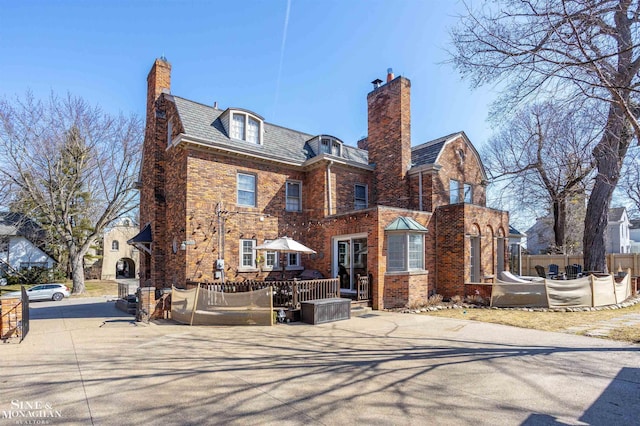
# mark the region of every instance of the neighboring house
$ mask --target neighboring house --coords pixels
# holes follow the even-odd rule
[[[629,234],[631,241],[631,253],[640,253],[640,219],[630,220]]]
[[[606,253],[629,253],[631,249],[631,243],[629,229],[630,224],[625,207],[610,208],[608,215],[608,223],[606,237]],[[527,251],[531,254],[546,254],[550,252],[554,242],[553,223],[551,215],[540,218],[538,218],[533,226],[526,231],[527,239]],[[584,221],[570,220],[566,231],[568,235],[582,235],[582,232],[578,232],[576,228],[580,227],[584,227]],[[572,244],[568,244],[567,254],[577,254],[582,252],[582,244],[576,241]],[[579,252],[573,247],[580,247]],[[575,240],[574,236],[571,240]]]
[[[545,216],[536,219],[536,222],[526,232],[526,242],[527,252],[530,254],[547,254],[554,240],[553,225],[553,220],[551,216]]]
[[[9,212],[0,212],[0,270],[6,274],[10,274],[14,271],[19,271],[24,268],[41,267],[49,269],[53,267],[56,262],[50,255],[45,252],[42,242],[44,238],[44,232],[40,226],[30,219],[22,214]]]
[[[137,274],[139,262],[139,251],[134,247],[126,243],[140,231],[135,227],[130,219],[122,219],[118,224],[105,231],[103,235],[103,250],[101,279],[106,280],[113,280],[119,278],[137,278]]]
[[[309,134],[270,124],[255,112],[239,108],[218,109],[170,94],[170,64],[164,59],[157,59],[148,75],[147,120],[140,179],[140,233],[129,241],[141,250],[141,284],[159,288],[173,285],[184,286],[186,280],[204,281],[257,279],[298,275],[304,269],[315,269],[327,277],[340,276],[343,295],[354,293],[357,274],[371,277],[374,309],[398,307],[421,302],[436,292],[446,297],[464,294],[464,283],[493,279],[498,272],[508,267],[508,212],[486,208],[486,173],[477,151],[462,131],[413,147],[411,141],[410,80],[388,74],[386,85],[377,79],[368,97],[368,135],[353,148],[334,136]],[[290,236],[317,251],[312,255],[263,253],[252,248],[280,236]]]
[[[607,253],[631,253],[630,222],[625,207],[618,207],[609,209],[608,218],[606,248]]]

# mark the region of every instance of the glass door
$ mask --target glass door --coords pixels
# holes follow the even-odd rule
[[[340,280],[340,288],[352,290],[351,277],[351,240],[346,240],[344,241],[338,241],[338,261],[338,276]]]
[[[343,236],[334,238],[334,261],[333,266],[334,276],[340,278],[340,288],[347,292],[356,291],[356,280],[357,275],[367,276],[367,259],[368,251],[366,234],[363,235]]]

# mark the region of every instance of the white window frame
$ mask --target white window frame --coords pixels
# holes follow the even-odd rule
[[[229,120],[229,136],[231,139],[240,140],[260,145],[262,145],[263,141],[262,137],[263,133],[263,127],[264,123],[261,119],[251,114],[244,112],[231,112]],[[256,122],[258,126],[257,133],[257,141],[249,140],[249,124],[250,120]],[[243,117],[243,123],[242,134],[235,134],[234,117]]]
[[[364,184],[355,184],[354,187],[354,210],[359,210],[368,208],[368,185]],[[360,198],[357,197],[357,188],[360,187],[364,188],[364,200]]]
[[[279,256],[280,258],[280,252],[276,251],[265,251],[264,254],[263,269],[268,270],[276,270],[280,269],[279,265],[280,261]],[[268,264],[269,257],[273,257],[273,264],[271,265]],[[263,244],[266,244],[274,240],[265,239]]]
[[[285,184],[285,210],[292,212],[302,212],[302,182],[297,180],[287,180]],[[298,185],[299,193],[297,197],[289,196],[289,185]],[[289,201],[290,197],[292,200],[297,199],[298,201],[298,205],[297,209],[293,209],[289,207]]]
[[[460,183],[459,181],[454,179],[450,179],[449,182],[449,186],[450,204],[455,204],[460,202]]]
[[[400,272],[425,271],[425,251],[424,234],[419,232],[395,232],[387,234],[387,272]],[[416,246],[414,239],[421,242]],[[416,259],[415,254],[419,255]]]
[[[464,183],[463,190],[464,202],[468,204],[472,204],[473,202],[473,186],[469,183]]]
[[[111,246],[111,251],[119,251],[119,241],[117,240],[113,240]]]
[[[301,264],[301,257],[300,253],[286,253],[286,270],[302,270],[303,268]],[[293,258],[294,262],[291,262]]]
[[[341,156],[342,146],[341,142],[334,138],[328,137],[322,137],[319,142],[320,146],[320,153],[325,154],[330,154],[336,156]]]
[[[257,207],[257,176],[254,174],[241,172],[237,172],[236,183],[237,189],[236,193],[237,201],[237,205],[242,206],[253,207]],[[240,188],[240,176],[247,176],[253,178],[253,204],[246,204],[241,202],[240,191],[247,192],[247,193],[252,191]]]
[[[239,239],[239,270],[244,271],[256,269],[256,239]],[[246,254],[250,256],[250,264],[245,263],[246,257],[245,259]],[[248,247],[245,243],[248,243]]]

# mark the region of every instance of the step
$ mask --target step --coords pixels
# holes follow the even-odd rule
[[[367,306],[357,305],[352,305],[351,308],[351,315],[352,317],[364,315],[369,314],[372,312],[372,308]]]

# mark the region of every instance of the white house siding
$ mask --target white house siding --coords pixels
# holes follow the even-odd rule
[[[9,243],[9,251],[5,255],[4,260],[15,269],[19,270],[24,265],[36,263],[45,263],[47,268],[52,268],[54,265],[54,260],[47,254],[24,237],[20,236],[15,236],[10,238]]]
[[[618,221],[610,221],[607,227],[607,253],[631,253],[631,241],[629,229],[630,223],[626,211],[624,211],[620,220]]]

